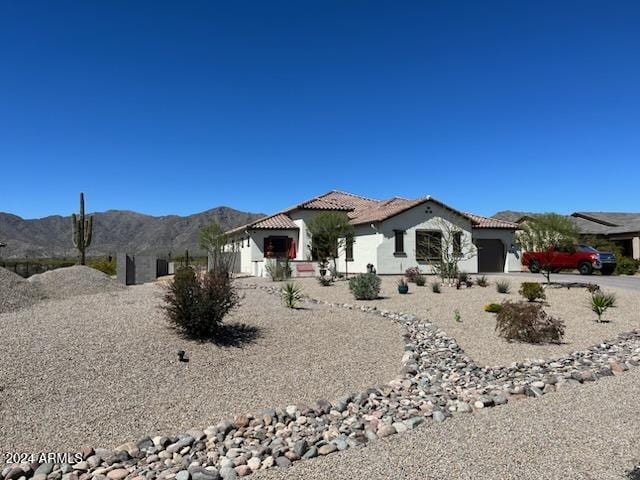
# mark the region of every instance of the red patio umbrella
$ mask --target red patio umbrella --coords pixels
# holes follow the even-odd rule
[[[295,240],[293,239],[289,239],[289,243],[288,258],[291,259],[295,259],[296,257],[296,249]]]

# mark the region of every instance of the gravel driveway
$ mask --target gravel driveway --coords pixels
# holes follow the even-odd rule
[[[637,411],[640,394],[640,368],[617,377],[609,377],[588,385],[571,386],[537,400],[524,400],[489,410],[457,417],[444,423],[432,423],[394,437],[374,442],[365,448],[350,450],[312,461],[298,462],[287,470],[273,469],[255,474],[255,480],[298,479],[312,480],[429,479],[445,479],[584,480],[629,480],[624,473],[640,463],[640,416]]]
[[[396,377],[400,367],[403,347],[397,324],[371,315],[313,306],[303,310],[284,309],[277,297],[255,290],[241,290],[246,296],[238,310],[229,317],[227,323],[241,323],[260,330],[256,340],[241,347],[224,347],[184,340],[169,328],[160,308],[162,291],[158,285],[148,284],[118,291],[43,302],[32,307],[0,315],[0,338],[4,339],[0,358],[0,445],[4,451],[36,452],[75,451],[85,444],[114,447],[147,434],[173,434],[194,427],[202,428],[237,414],[259,412],[262,408],[313,402],[319,398],[334,399],[344,394],[388,381]],[[177,362],[177,349],[187,350],[190,363]]]

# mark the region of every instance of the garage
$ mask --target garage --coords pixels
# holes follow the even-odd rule
[[[475,243],[478,249],[478,272],[504,272],[504,262],[505,256],[504,245],[502,241],[498,239],[476,239]]]

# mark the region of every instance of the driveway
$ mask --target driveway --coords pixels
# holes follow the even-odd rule
[[[582,282],[595,283],[602,287],[607,287],[622,288],[640,291],[640,276],[604,276],[596,274],[592,275],[583,275],[571,273],[563,273],[551,274],[551,282]],[[527,272],[516,272],[518,273],[498,274],[485,274],[488,276],[496,275],[514,277],[523,280],[529,280],[542,282],[547,281],[542,274],[534,274]]]

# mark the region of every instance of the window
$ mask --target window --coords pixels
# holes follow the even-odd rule
[[[285,236],[272,236],[264,238],[264,256],[268,258],[282,258],[288,256],[289,244],[289,238]]]
[[[345,251],[346,261],[353,261],[353,247],[354,239],[347,239],[346,244]]]
[[[394,230],[395,236],[395,249],[394,253],[397,254],[404,254],[404,239],[405,231],[403,230]]]
[[[457,232],[453,232],[453,237],[452,241],[453,245],[453,255],[458,257],[462,256],[462,232],[458,231]]]
[[[436,262],[441,260],[442,237],[442,233],[438,231],[416,230],[416,260],[421,261],[427,261]]]

